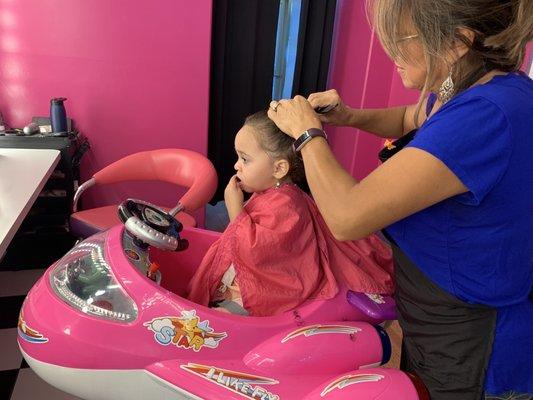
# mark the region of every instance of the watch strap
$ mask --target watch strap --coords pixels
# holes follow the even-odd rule
[[[300,152],[303,147],[312,139],[315,137],[322,137],[327,140],[327,135],[323,130],[316,128],[310,128],[304,132],[297,138],[293,144],[293,148],[296,153]]]

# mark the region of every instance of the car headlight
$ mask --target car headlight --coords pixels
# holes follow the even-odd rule
[[[108,319],[118,322],[129,323],[136,319],[138,313],[136,305],[132,299],[127,295],[112,273],[111,269],[105,258],[104,249],[106,232],[96,235],[78,244],[63,257],[57,263],[50,275],[50,283],[56,295],[69,305],[89,315]]]

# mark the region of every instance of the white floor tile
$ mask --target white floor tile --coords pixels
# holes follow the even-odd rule
[[[33,270],[8,271],[0,272],[0,297],[22,295],[26,295],[31,288],[35,283],[44,273],[46,269],[31,269]]]
[[[58,400],[80,400],[79,398],[58,390],[44,381],[39,377],[29,368],[20,369],[15,387],[10,400],[26,400],[35,399]]]
[[[20,353],[16,339],[17,339],[17,331],[16,327],[11,329],[0,329],[0,370],[4,370],[17,369],[20,367],[22,360],[22,354]]]

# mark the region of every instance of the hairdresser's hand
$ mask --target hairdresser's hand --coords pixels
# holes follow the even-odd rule
[[[326,108],[331,108],[331,110],[324,114],[318,114],[320,120],[324,123],[339,126],[344,126],[349,125],[350,117],[350,109],[345,106],[337,91],[333,89],[326,91],[313,93],[307,98],[313,109]]]
[[[322,125],[317,115],[307,100],[301,96],[296,96],[291,100],[271,101],[268,113],[269,118],[286,134],[296,139],[305,131],[311,128],[315,128],[322,129]]]
[[[236,217],[243,209],[244,197],[243,191],[240,187],[237,175],[233,175],[225,189],[224,194],[225,204],[228,211],[230,222],[232,222]]]

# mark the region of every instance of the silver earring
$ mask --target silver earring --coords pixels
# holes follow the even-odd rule
[[[279,180],[276,182],[275,189],[279,189],[280,185],[281,187],[281,183]]]
[[[455,89],[455,87],[454,83],[452,79],[452,69],[450,69],[450,71],[447,77],[443,82],[440,87],[438,91],[438,98],[442,103],[443,104],[447,102],[453,97]]]

